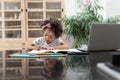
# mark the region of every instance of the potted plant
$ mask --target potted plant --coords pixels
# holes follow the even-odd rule
[[[65,17],[63,18],[63,22],[65,26],[64,34],[65,34],[67,39],[70,39],[71,36],[74,40],[73,45],[72,47],[75,48],[81,47],[83,45],[88,43],[88,37],[90,30],[91,25],[94,23],[116,23],[120,21],[120,18],[118,16],[114,17],[110,17],[106,19],[102,18],[104,17],[98,12],[100,11],[104,8],[99,4],[99,0],[94,0],[93,2],[89,4],[86,8],[80,15],[76,15],[69,17]]]

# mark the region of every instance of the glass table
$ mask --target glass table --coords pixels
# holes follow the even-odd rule
[[[0,80],[92,80],[89,62],[89,54],[84,53],[80,52],[80,54],[73,54],[66,56],[68,57],[60,58],[50,58],[46,59],[48,58],[39,59],[39,60],[35,58],[20,58],[16,59],[12,58],[5,60],[1,60],[0,67],[1,65],[0,72]]]

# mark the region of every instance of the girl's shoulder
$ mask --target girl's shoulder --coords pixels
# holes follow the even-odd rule
[[[63,42],[61,38],[57,38],[50,44],[58,45],[62,43],[60,42]]]
[[[61,39],[59,38],[57,38],[53,41],[56,42],[61,41]]]
[[[62,42],[64,41],[60,38],[57,38],[56,41]]]

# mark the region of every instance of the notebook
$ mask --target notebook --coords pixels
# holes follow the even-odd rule
[[[115,50],[120,48],[120,24],[115,24],[108,23],[104,24],[93,24],[91,27],[89,39],[87,48],[79,48],[79,50],[84,51],[100,51],[111,50]]]

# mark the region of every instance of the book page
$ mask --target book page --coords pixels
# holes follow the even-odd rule
[[[49,52],[54,53],[59,53],[72,52],[81,52],[79,50],[75,49],[64,49],[60,50],[33,50],[28,53],[42,54],[51,53]]]

